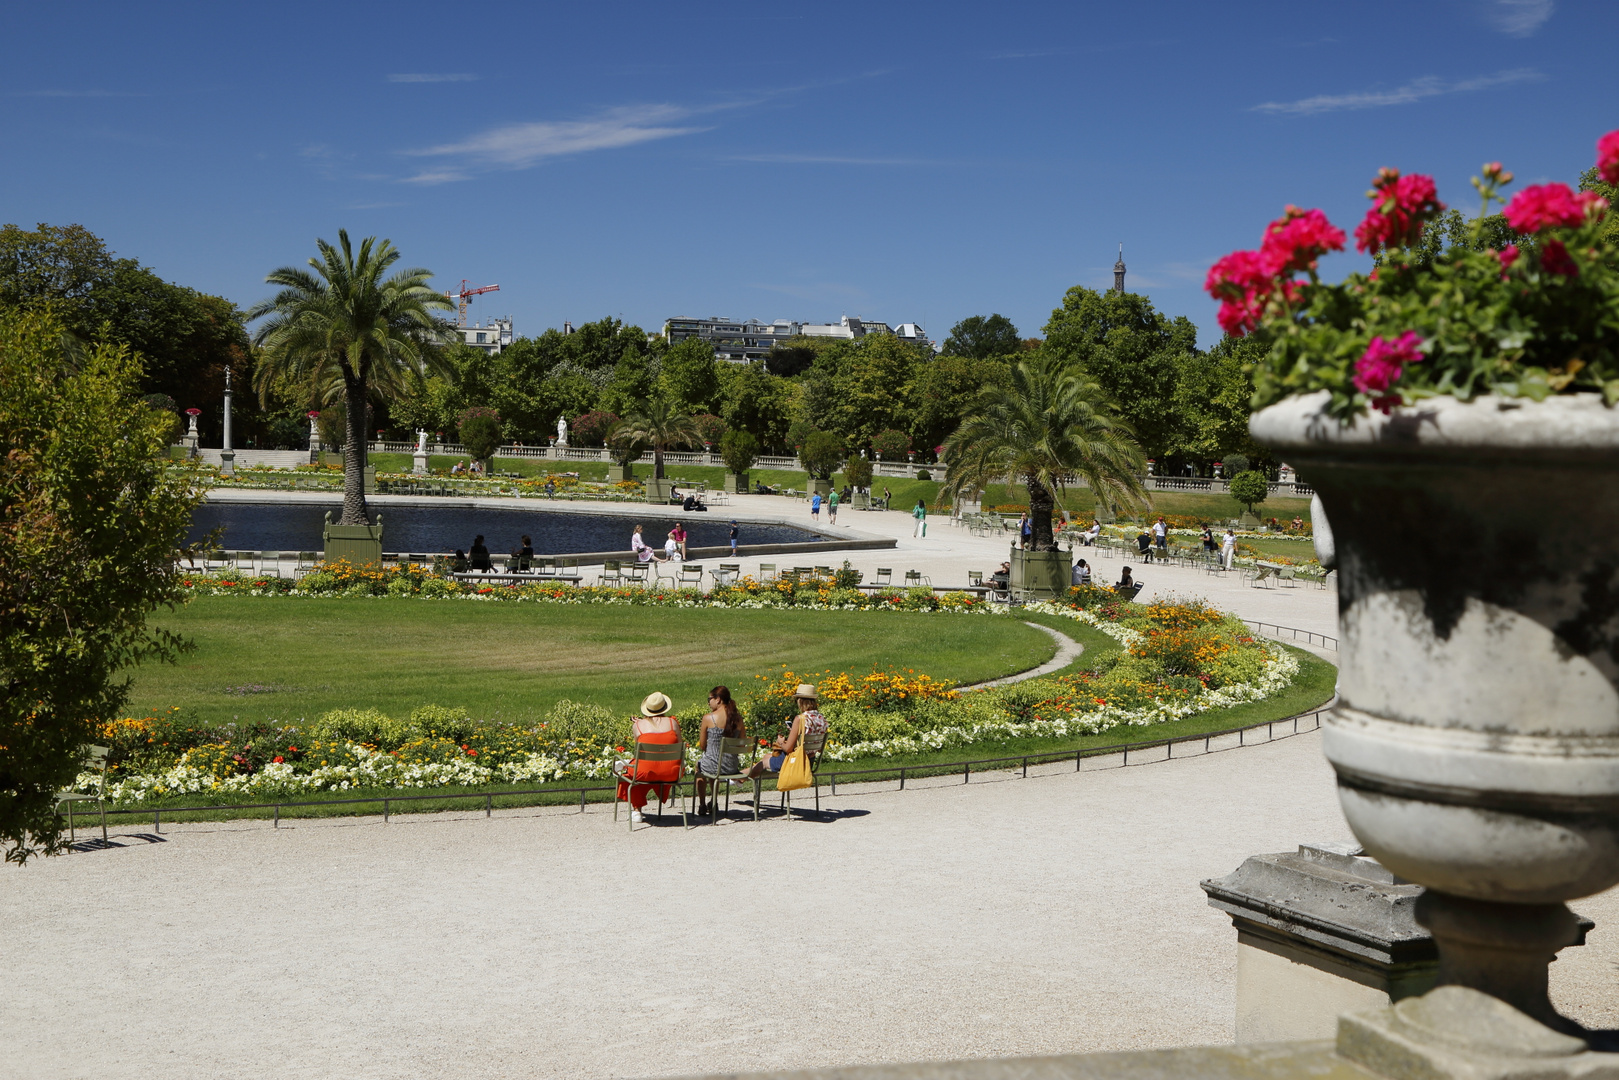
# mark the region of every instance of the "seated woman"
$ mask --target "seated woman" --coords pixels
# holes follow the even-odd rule
[[[1080,559],[1073,565],[1071,576],[1071,586],[1078,587],[1091,585],[1092,573],[1085,559]]]
[[[1133,593],[1137,585],[1133,579],[1131,567],[1125,566],[1123,569],[1121,579],[1114,587],[1116,591]]]
[[[682,761],[636,763],[633,759],[617,763],[614,768],[620,779],[617,798],[628,800],[631,806],[631,822],[639,823],[644,820],[642,814],[650,793],[656,792],[661,804],[668,800],[671,784],[680,779]],[[681,742],[677,718],[671,714],[672,702],[661,692],[653,692],[644,699],[639,716],[632,723],[632,739],[643,743],[677,744]]]
[[[451,569],[453,573],[464,573],[468,571],[468,561],[465,552],[461,549],[455,549],[454,555],[451,564]]]
[[[795,693],[795,705],[800,710],[793,720],[788,734],[777,738],[773,744],[771,756],[767,759],[755,762],[743,776],[747,779],[757,779],[765,773],[779,773],[786,756],[793,751],[806,736],[813,733],[824,736],[827,731],[827,722],[818,710],[818,693],[812,684],[798,684]]]
[[[736,754],[720,755],[721,741],[726,738],[737,739],[743,738],[745,733],[741,712],[734,703],[727,687],[719,684],[710,691],[708,702],[711,711],[703,716],[699,737],[699,748],[702,753],[694,783],[699,803],[698,816],[709,815],[712,809],[706,799],[709,783],[708,778],[738,773],[741,768]]]
[[[480,534],[475,537],[468,552],[468,559],[471,570],[488,573],[492,570],[492,564],[489,552],[484,543],[484,537]]]
[[[521,539],[521,545],[513,554],[513,569],[518,572],[526,572],[531,569],[535,553],[532,544],[531,536],[523,535]]]

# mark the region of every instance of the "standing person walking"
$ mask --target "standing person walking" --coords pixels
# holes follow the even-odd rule
[[[830,492],[827,503],[829,524],[835,524],[839,502],[839,492],[835,489]]]
[[[1221,544],[1221,560],[1223,569],[1230,571],[1233,567],[1236,541],[1234,529],[1228,528]]]
[[[1020,545],[1025,550],[1029,549],[1032,543],[1032,523],[1028,514],[1024,513],[1020,518],[1018,530]]]
[[[1164,518],[1160,516],[1152,527],[1154,542],[1160,556],[1167,554],[1167,526]]]
[[[739,529],[736,521],[732,520],[730,523],[729,539],[731,551],[731,555],[734,559],[738,554]]]
[[[920,498],[912,511],[912,515],[915,520],[915,530],[913,536],[918,537],[926,537],[926,525],[927,509],[924,500]]]
[[[820,493],[813,493],[811,497],[811,509],[812,521],[818,521],[822,499]]]

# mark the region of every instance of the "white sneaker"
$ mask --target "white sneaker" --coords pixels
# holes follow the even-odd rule
[[[632,810],[630,814],[630,819],[631,823],[643,823],[644,819],[643,815],[640,811]]]

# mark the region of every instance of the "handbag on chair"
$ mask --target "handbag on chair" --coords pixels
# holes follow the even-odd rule
[[[776,789],[783,792],[798,790],[812,786],[815,780],[809,763],[809,757],[804,748],[801,740],[799,745],[787,755],[778,774]]]

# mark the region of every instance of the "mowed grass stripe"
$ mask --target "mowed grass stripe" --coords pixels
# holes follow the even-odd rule
[[[155,617],[155,623],[195,641],[197,649],[175,665],[144,666],[133,670],[132,715],[179,705],[205,723],[312,717],[333,708],[375,708],[401,717],[425,702],[466,708],[478,719],[536,720],[559,698],[600,703],[628,714],[653,689],[662,690],[688,711],[718,682],[745,694],[757,676],[785,666],[799,672],[908,668],[940,678],[974,682],[1024,670],[1048,661],[1056,651],[1050,637],[1011,618],[928,614],[581,606],[379,599],[198,597],[181,609]],[[272,686],[273,692],[232,695],[228,688]]]

